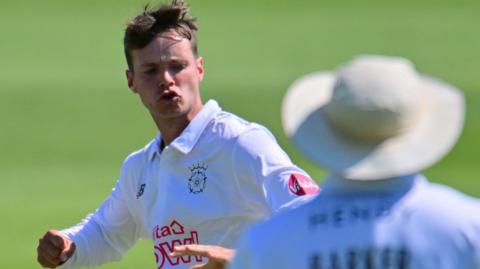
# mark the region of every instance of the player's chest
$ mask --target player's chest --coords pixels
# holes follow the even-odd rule
[[[171,222],[182,218],[182,222],[194,225],[238,211],[243,207],[235,174],[222,157],[213,155],[205,158],[172,159],[164,158],[154,161],[142,174],[138,183],[136,199],[146,226],[150,227],[154,224]]]

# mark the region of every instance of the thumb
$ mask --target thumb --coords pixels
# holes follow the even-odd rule
[[[62,263],[66,262],[73,254],[73,253],[75,249],[75,245],[69,240],[65,240],[64,238],[64,246],[60,254],[60,259]]]
[[[60,256],[60,261],[62,262],[66,262],[68,258],[67,252],[68,251],[64,249],[61,253]]]
[[[189,268],[190,269],[204,269],[208,268],[208,266],[207,268],[208,264],[197,264],[199,265],[195,265]]]

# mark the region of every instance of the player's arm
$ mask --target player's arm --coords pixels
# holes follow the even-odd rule
[[[276,212],[284,207],[299,204],[310,199],[312,195],[318,192],[319,188],[315,182],[311,179],[307,173],[292,163],[289,157],[281,148],[276,141],[273,135],[265,128],[261,126],[257,126],[242,134],[238,139],[233,155],[233,166],[239,182],[239,186],[256,186],[264,197],[264,201],[270,212]],[[250,189],[244,192],[248,196],[252,191]]]
[[[62,268],[84,267],[97,265],[121,259],[124,252],[132,247],[139,238],[141,233],[128,207],[127,182],[125,173],[122,172],[121,179],[117,181],[116,186],[111,193],[94,213],[88,216],[80,223],[70,228],[61,231],[47,232],[44,237],[40,240],[38,250],[38,260],[41,265],[46,267],[53,268],[63,263]],[[58,254],[58,250],[63,248],[61,244],[54,244],[53,242],[60,241],[62,238],[64,246],[75,246],[69,251],[67,256],[62,256],[65,250]]]
[[[135,222],[127,206],[126,202],[120,194],[122,190],[119,186],[119,181],[117,185],[110,195],[101,205],[94,214],[90,215],[77,225],[61,231],[76,244],[76,250],[73,256],[65,263],[64,267],[68,268],[73,267],[83,267],[100,265],[107,262],[120,260],[124,252],[131,248],[139,238],[139,233]]]

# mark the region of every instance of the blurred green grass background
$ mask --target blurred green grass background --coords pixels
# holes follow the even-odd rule
[[[0,254],[0,268],[39,268],[35,261],[37,239],[49,228],[61,228],[74,224],[97,206],[113,187],[122,161],[127,154],[141,147],[155,135],[154,125],[137,97],[129,92],[124,79],[125,62],[123,57],[122,34],[126,20],[140,10],[147,1],[105,0],[63,1],[1,0],[0,5],[0,161]],[[200,52],[205,59],[206,75],[202,88],[204,99],[216,98],[223,108],[269,127],[295,162],[320,181],[325,172],[300,156],[283,134],[280,123],[281,99],[287,87],[297,78],[309,72],[334,68],[354,55],[366,53],[404,56],[413,60],[419,71],[448,81],[463,90],[467,98],[467,117],[463,135],[454,150],[438,164],[425,172],[432,180],[448,184],[472,195],[480,196],[480,181],[477,175],[480,151],[478,135],[480,130],[480,39],[480,1],[388,1],[252,0],[236,1],[190,0],[193,14],[199,18],[200,28],[199,36]],[[150,241],[140,243],[118,263],[108,264],[100,268],[155,268]]]

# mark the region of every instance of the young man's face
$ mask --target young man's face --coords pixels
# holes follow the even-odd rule
[[[192,50],[190,41],[173,33],[169,32],[161,35],[154,39],[145,47],[141,49],[135,49],[131,51],[133,63],[133,70],[127,70],[127,78],[129,86],[134,92],[139,94],[143,103],[155,119],[178,118],[185,117],[191,120],[202,107],[199,91],[199,85],[203,78],[203,61],[200,57],[196,58]]]

